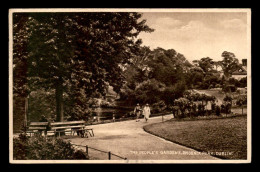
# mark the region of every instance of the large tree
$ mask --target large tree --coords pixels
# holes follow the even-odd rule
[[[223,70],[225,78],[228,79],[229,79],[229,78],[232,74],[238,67],[239,63],[237,58],[236,58],[235,54],[230,52],[224,51],[222,54],[223,59],[220,63],[221,66]]]
[[[213,68],[213,63],[214,65],[213,59],[212,59],[209,57],[203,57],[205,58],[201,58],[198,62],[200,68],[201,67],[205,73],[206,73],[210,72]]]
[[[77,97],[81,95],[84,89],[84,96],[90,96],[94,93],[98,92],[104,94],[108,84],[112,86],[118,93],[123,83],[122,70],[122,65],[129,62],[129,59],[135,55],[139,51],[141,40],[137,39],[138,34],[143,31],[149,32],[153,31],[145,24],[145,20],[139,20],[142,14],[136,13],[110,13],[23,13],[14,13],[14,73],[14,89],[18,94],[24,92],[24,96],[28,94],[25,88],[30,91],[38,88],[55,89],[57,121],[63,121],[63,109],[64,95],[68,94],[74,101],[79,106],[83,105]]]
[[[135,101],[145,103],[156,103],[159,99],[165,101],[166,105],[173,103],[173,99],[180,97],[183,93],[185,91],[187,82],[186,83],[187,76],[192,65],[188,62],[184,56],[173,49],[166,50],[162,48],[157,48],[154,50],[150,50],[149,47],[143,47],[141,53],[133,58],[130,65],[127,65],[126,70],[124,71],[126,83],[121,91],[120,97],[129,101],[136,103]]]
[[[191,66],[192,66],[181,53],[176,52],[174,49],[165,50],[161,48],[156,48],[158,49],[153,50],[151,55],[152,57],[150,58],[148,63],[150,68],[150,78],[154,78],[160,82],[164,83],[167,86],[171,86],[184,79],[185,75],[188,71]]]

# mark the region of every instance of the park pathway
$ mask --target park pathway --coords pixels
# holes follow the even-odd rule
[[[202,154],[194,150],[171,142],[150,134],[143,130],[143,126],[148,124],[157,123],[162,121],[162,117],[154,117],[145,122],[142,118],[138,123],[134,120],[119,122],[103,124],[88,126],[94,129],[94,137],[83,138],[76,136],[71,136],[65,140],[70,140],[72,144],[83,145],[83,146],[87,145],[94,148],[102,150],[107,152],[110,151],[115,154],[120,156],[125,157],[129,160],[214,160],[218,159],[207,154]],[[89,149],[89,156],[95,159],[100,160],[108,160],[108,154],[99,152],[95,150]],[[172,118],[172,115],[164,115],[164,121]],[[120,160],[116,157],[112,156],[112,160]],[[84,150],[84,147],[78,147]]]

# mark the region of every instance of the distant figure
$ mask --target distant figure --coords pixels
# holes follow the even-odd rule
[[[115,114],[113,112],[113,122],[115,122]]]
[[[142,110],[138,102],[137,105],[134,110],[134,115],[135,113],[137,117],[136,118],[136,122],[140,121],[139,120],[139,117],[141,113]]]
[[[150,109],[149,104],[146,104],[144,108],[143,107],[143,112],[144,118],[146,121],[147,122],[151,113],[150,114]]]

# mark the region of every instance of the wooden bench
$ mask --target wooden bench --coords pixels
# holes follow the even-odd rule
[[[60,136],[60,134],[64,132],[69,132],[74,135],[77,132],[78,135],[81,135],[81,137],[88,137],[88,132],[91,137],[94,137],[94,133],[92,128],[86,128],[85,125],[85,121],[68,121],[64,122],[51,122],[50,124],[47,122],[31,122],[28,128],[27,129],[26,133],[30,133],[30,136],[32,136],[32,134],[42,134],[43,131],[46,137],[48,133],[54,133],[54,135],[58,134],[59,138]]]
[[[69,132],[74,135],[77,132],[78,135],[81,135],[81,137],[85,137],[84,136],[88,137],[87,134],[88,132],[93,138],[94,134],[93,129],[91,128],[86,128],[85,125],[85,121],[68,121],[66,122],[54,122],[50,123],[50,128],[51,126],[50,132],[54,132],[54,134],[58,133],[59,138],[60,137],[60,133],[65,132]]]
[[[30,133],[30,137],[33,133],[34,135],[37,134],[42,134],[42,132],[43,130],[45,135],[47,134],[46,130],[47,131],[48,122],[31,122],[28,127],[26,133]]]

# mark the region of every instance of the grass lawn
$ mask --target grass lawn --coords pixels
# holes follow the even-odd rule
[[[230,118],[218,119],[198,120],[182,121],[170,120],[165,122],[148,125],[144,126],[144,130],[150,133],[163,138],[170,141],[183,145],[197,150],[202,151],[214,153],[219,152],[225,152],[229,155],[216,156],[225,159],[247,159],[247,121],[246,116],[239,116]]]
[[[224,96],[225,98],[225,94],[219,92],[219,90],[212,90],[206,89],[208,90],[197,90],[203,93],[205,93],[209,95],[215,96],[219,101],[220,99],[222,103]]]

